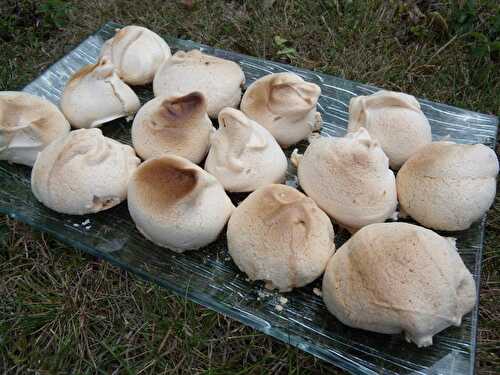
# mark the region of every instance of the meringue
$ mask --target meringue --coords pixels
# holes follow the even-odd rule
[[[424,226],[434,229],[452,231],[465,230],[484,215],[494,201],[496,192],[496,177],[499,171],[499,165],[497,157],[493,150],[482,144],[468,145],[449,142],[434,142],[419,150],[405,163],[398,173],[397,178],[397,186],[399,202],[403,210],[414,219]]]
[[[0,92],[0,160],[6,160],[9,162],[23,164],[29,166],[33,166],[39,152],[54,140],[66,134],[70,131],[70,126],[67,120],[55,105],[45,99],[23,92],[6,91]]]
[[[421,110],[419,102],[413,96],[402,93],[383,90],[371,95],[354,97],[350,100],[348,132],[353,132],[362,127],[366,128],[372,137],[378,141],[389,159],[390,168],[397,169],[413,154],[420,148],[432,142],[431,128],[427,119]]]
[[[103,136],[100,129],[81,129],[71,132],[66,136],[58,139],[45,148],[39,155],[33,167],[31,178],[32,192],[39,201],[52,210],[62,213],[77,215],[81,215],[99,212],[111,208],[126,199],[128,180],[140,162],[131,147],[120,143],[110,138]]]
[[[317,102],[322,90],[318,85],[306,82],[300,77],[293,73],[277,73],[267,75],[257,80],[248,87],[242,99],[241,109],[248,117],[257,122],[270,131],[280,145],[285,148],[309,137],[313,131],[318,131],[322,125],[321,115],[316,110]]]
[[[102,57],[97,64],[86,66],[72,76],[68,82],[65,88],[61,98],[60,106],[64,114],[74,128],[92,128],[97,127],[105,123],[121,117],[130,117],[140,108],[140,103],[139,99],[132,89],[120,80],[114,69],[113,65],[106,57]]]
[[[178,51],[160,67],[155,76],[153,83],[154,96],[182,96],[195,91],[201,92],[207,100],[207,111],[210,117],[216,118],[223,107],[237,107],[241,100],[242,88],[245,82],[245,76],[239,65],[235,62],[204,54],[197,50],[192,50],[188,52]]]
[[[294,152],[293,161],[298,167],[298,176],[301,187],[317,204],[341,225],[352,231],[369,224],[384,221],[395,213],[397,202],[396,186],[394,173],[389,169],[388,159],[376,141],[372,140],[366,129],[362,128],[359,131],[347,134],[344,138],[334,138],[320,137],[311,139],[311,143],[302,156]]]
[[[226,223],[234,208],[233,204],[216,178],[188,160],[174,155],[165,155],[160,157],[147,160],[137,170],[131,179],[128,189],[128,206],[130,214],[138,230],[148,239],[159,246],[168,248],[174,251],[179,252],[198,249],[216,240]]]
[[[215,130],[206,112],[207,106],[204,96],[199,91],[180,97],[158,97],[145,104],[139,111],[135,117],[132,128],[132,141],[137,154],[143,159],[148,159],[169,153],[186,158],[195,163],[201,162],[208,152],[210,140],[210,134]]]
[[[328,261],[335,251],[334,234],[333,226],[327,215],[317,207],[314,201],[295,189],[286,185],[272,184],[258,189],[250,194],[235,210],[229,221],[227,231],[228,251],[239,269],[246,273],[251,280],[264,280],[266,288],[272,289],[276,288],[283,292],[306,285],[317,278],[323,273]]]
[[[205,169],[219,180],[227,191],[234,192],[248,192],[269,184],[280,183],[284,181],[288,163],[284,153],[272,135],[263,127],[248,118],[240,111],[230,108],[225,108],[219,114],[219,128],[211,140],[211,147],[205,163]]]
[[[167,43],[158,35],[152,31],[144,27],[132,25],[117,30],[115,36],[105,42],[101,50],[100,57],[106,56],[114,65],[118,75],[123,81],[131,85],[144,85],[152,82],[155,74],[161,64],[171,56],[171,52]]]
[[[328,310],[343,323],[349,326],[386,334],[404,333],[408,342],[413,342],[419,347],[432,345],[432,336],[452,325],[460,326],[462,317],[474,308],[476,297],[476,287],[472,276],[465,266],[456,249],[454,239],[442,237],[429,229],[406,223],[383,223],[368,225],[357,232],[336,252],[329,262],[323,278],[322,295]]]

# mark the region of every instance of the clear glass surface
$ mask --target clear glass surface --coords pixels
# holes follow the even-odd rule
[[[320,288],[321,280],[287,294],[288,303],[284,304],[282,312],[276,309],[281,294],[266,292],[261,283],[250,283],[228,256],[224,234],[216,242],[199,251],[178,254],[154,245],[139,234],[130,218],[125,203],[96,215],[72,216],[55,213],[37,202],[30,190],[30,168],[0,161],[0,211],[43,231],[49,232],[63,242],[122,267],[189,299],[233,318],[256,329],[319,357],[355,374],[473,374],[478,312],[477,307],[464,318],[462,326],[449,328],[434,337],[434,346],[418,349],[415,345],[406,343],[401,335],[383,335],[350,328],[337,321],[326,309],[320,297],[314,294],[313,288]],[[323,91],[318,105],[324,121],[322,134],[328,136],[341,136],[346,132],[348,104],[351,97],[376,91],[375,87],[227,51],[219,50],[192,42],[166,37],[173,51],[195,49],[238,62],[244,70],[248,85],[258,78],[269,73],[292,71],[321,86]],[[435,140],[447,137],[460,143],[483,143],[491,147],[495,145],[498,121],[495,117],[420,99],[423,110],[430,120]],[[112,36],[118,24],[108,23],[25,87],[24,91],[44,97],[57,104],[68,77],[84,65],[95,62],[104,41]],[[479,287],[484,228],[484,218],[465,232],[453,233],[463,260],[474,276]],[[106,135],[130,144],[130,124],[122,119],[106,124],[102,129]],[[151,87],[135,88],[143,103],[152,98]],[[290,165],[287,183],[297,187],[295,169]],[[347,234],[337,229],[337,246],[345,241]],[[242,201],[244,194],[231,196],[235,202]],[[303,143],[298,146],[302,152],[307,145]]]

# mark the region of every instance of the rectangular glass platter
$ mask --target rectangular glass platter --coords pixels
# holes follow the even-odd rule
[[[39,230],[48,232],[69,245],[106,260],[189,299],[235,319],[245,324],[314,355],[354,374],[473,374],[474,370],[478,307],[465,317],[461,326],[449,328],[434,337],[434,346],[418,349],[415,345],[406,343],[401,335],[383,335],[346,327],[329,314],[320,297],[313,292],[313,288],[321,288],[321,280],[287,294],[288,303],[282,305],[282,312],[276,309],[281,294],[265,292],[261,283],[250,283],[228,256],[224,234],[214,243],[199,251],[179,254],[155,246],[139,234],[129,216],[125,203],[96,215],[74,216],[58,214],[42,206],[31,193],[29,168],[0,161],[0,211]],[[321,133],[326,136],[343,136],[346,131],[349,99],[357,95],[367,95],[378,90],[374,87],[286,65],[213,48],[188,41],[165,37],[173,51],[195,49],[239,63],[246,75],[246,87],[261,76],[271,73],[291,71],[321,86],[322,92],[318,106],[324,121]],[[424,100],[419,100],[423,110],[430,122],[435,140],[446,138],[461,143],[483,143],[493,148],[496,141],[498,118]],[[96,62],[101,46],[121,25],[110,22],[84,41],[23,89],[58,104],[63,89],[70,76],[84,65]],[[474,276],[479,291],[479,286],[484,230],[484,218],[466,231],[452,234],[456,239],[460,254]],[[130,144],[130,123],[122,119],[114,121],[101,127],[105,135]],[[143,104],[153,97],[151,87],[135,88]],[[290,166],[286,184],[298,186],[294,168]],[[338,247],[346,240],[347,236],[339,231],[336,242]],[[234,195],[235,204],[243,199],[244,195]],[[303,143],[297,146],[303,152],[307,144]]]

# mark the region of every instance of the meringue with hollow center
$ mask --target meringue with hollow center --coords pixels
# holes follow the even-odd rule
[[[419,102],[413,96],[402,93],[383,90],[371,95],[354,97],[350,100],[348,132],[353,132],[358,130],[362,127],[367,129],[371,137],[378,141],[389,160],[390,167],[397,170],[406,160],[420,148],[432,142],[431,128],[427,119],[421,110]]]
[[[205,169],[219,180],[227,191],[234,192],[248,192],[269,184],[284,182],[287,166],[287,158],[273,136],[264,128],[244,115],[241,111],[230,108],[225,108],[219,114],[219,129],[212,137],[210,150],[205,163]]]
[[[318,131],[322,125],[321,115],[316,109],[321,90],[318,85],[306,82],[300,77],[293,73],[276,73],[267,75],[257,80],[248,87],[242,99],[241,109],[247,116],[267,129],[275,138],[280,145],[285,148],[309,137],[313,131]]]
[[[144,27],[132,25],[117,30],[115,36],[105,42],[101,50],[100,56],[106,56],[113,64],[119,77],[125,82],[131,85],[144,85],[152,82],[155,74],[163,62],[171,56],[171,52],[167,43],[158,35],[152,31]]]
[[[110,138],[103,136],[100,129],[81,129],[71,132],[66,136],[58,139],[45,148],[39,155],[33,167],[31,178],[32,191],[36,198],[47,207],[57,212],[75,215],[81,215],[99,212],[111,208],[126,199],[128,181],[140,162],[131,147],[120,143]]]
[[[207,110],[210,118],[217,118],[219,112],[225,107],[237,107],[241,100],[242,88],[245,82],[245,76],[239,65],[235,62],[208,55],[196,50],[192,50],[188,52],[179,51],[166,61],[158,70],[153,81],[153,88],[155,96],[182,96],[195,91],[201,92],[207,100]]]
[[[128,206],[130,214],[138,230],[148,239],[159,246],[178,252],[198,249],[216,240],[226,223],[234,208],[233,204],[216,178],[188,160],[174,155],[165,155],[160,157],[147,160],[137,170],[131,179],[128,190]]]
[[[403,331],[408,342],[413,342],[419,347],[432,345],[432,336],[450,326],[460,326],[463,316],[473,309],[476,299],[476,288],[472,275],[465,266],[456,248],[454,239],[442,237],[429,229],[406,223],[382,223],[369,225],[361,229],[339,248],[328,264],[323,278],[322,295],[328,310],[343,323],[349,326],[386,334],[396,334]]]
[[[145,104],[139,111],[135,117],[132,128],[132,141],[137,154],[143,159],[148,159],[168,153],[186,158],[195,163],[200,163],[207,154],[210,142],[210,134],[215,131],[206,111],[207,107],[205,97],[199,91],[180,97],[158,97]]]
[[[303,155],[293,154],[292,159],[298,167],[298,176],[301,187],[318,205],[341,225],[352,231],[372,223],[382,222],[394,215],[397,205],[397,199],[395,179],[394,173],[389,169],[388,159],[377,142],[371,138],[366,129],[362,128],[358,131],[341,138],[320,137],[311,139],[311,143]]]
[[[323,273],[328,261],[335,251],[334,232],[330,219],[312,200],[297,190],[286,185],[272,184],[258,189],[249,195],[235,210],[229,221],[227,233],[228,251],[239,269],[246,273],[251,280],[263,280],[267,289],[278,288],[282,293],[309,284]]]
[[[433,142],[418,151],[406,162],[397,174],[397,188],[399,201],[403,210],[414,219],[424,226],[439,230],[455,231],[467,229],[484,215],[494,201],[496,192],[496,179],[499,169],[498,159],[494,151],[483,144],[468,145],[451,142]]]
[[[76,128],[93,128],[118,118],[125,117],[129,118],[136,113],[140,106],[139,99],[132,89],[120,80],[114,69],[113,65],[108,58],[102,57],[97,64],[86,66],[72,76],[68,82],[64,90],[61,98],[60,107],[72,126]]]
[[[4,91],[0,93],[0,160],[32,166],[40,152],[49,144],[56,139],[67,134],[70,130],[70,126],[67,120],[55,105],[45,99],[23,92]]]

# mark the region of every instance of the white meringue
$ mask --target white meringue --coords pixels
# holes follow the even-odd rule
[[[301,187],[316,203],[341,225],[351,230],[355,230],[371,223],[382,222],[393,215],[397,206],[397,199],[395,179],[394,173],[389,169],[388,159],[376,141],[371,139],[366,129],[362,128],[359,131],[347,134],[344,138],[332,138],[322,137],[311,139],[311,143],[302,157],[294,153],[293,158],[294,163],[298,165],[298,176]]]
[[[241,109],[248,117],[265,127],[276,139],[281,146],[285,148],[309,137],[313,131],[319,130],[322,125],[321,115],[316,110],[317,102],[322,90],[318,85],[306,82],[299,76],[293,73],[277,73],[267,75],[257,80],[249,86],[242,98]]]
[[[201,93],[196,92],[180,97],[158,97],[145,104],[139,111],[135,117],[132,128],[132,141],[137,154],[143,159],[147,159],[160,156],[164,154],[169,153],[186,158],[195,163],[201,162],[208,152],[210,141],[210,136],[215,130],[206,112],[207,107],[205,98]]]
[[[158,35],[152,31],[144,27],[132,25],[117,30],[115,36],[105,42],[101,50],[101,57],[106,56],[114,65],[118,75],[123,81],[131,85],[144,85],[152,82],[156,72],[163,62],[171,56],[171,52],[167,43]]]
[[[149,159],[138,168],[131,179],[128,190],[128,206],[130,214],[138,230],[148,239],[159,246],[168,248],[174,251],[179,252],[198,249],[216,240],[226,223],[234,208],[233,204],[216,178],[188,160],[174,155],[165,155],[158,158]]]
[[[422,148],[406,162],[397,174],[397,188],[399,201],[403,210],[422,225],[433,229],[450,231],[465,230],[484,215],[495,199],[496,187],[496,180],[499,170],[499,166],[497,156],[493,150],[482,144],[468,145],[449,142],[434,142]]]
[[[334,232],[331,222],[326,214],[309,198],[297,190],[286,185],[272,184],[258,189],[249,195],[235,210],[229,221],[227,233],[228,251],[240,270],[246,273],[251,280],[264,280],[266,288],[272,289],[276,288],[284,292],[303,286],[313,281],[323,273],[328,261],[335,251]]]
[[[377,140],[388,157],[391,168],[397,169],[414,153],[420,148],[432,142],[431,128],[427,119],[421,110],[419,102],[413,96],[402,93],[383,90],[371,95],[355,97],[351,99],[349,107],[349,117],[348,132],[353,132],[362,127],[366,128],[372,138]]]
[[[33,167],[31,179],[32,191],[36,198],[47,207],[57,212],[76,215],[81,215],[98,212],[113,207],[126,199],[128,180],[140,162],[131,147],[120,143],[110,138],[103,136],[100,129],[80,129],[69,133],[66,137],[59,138],[44,149],[39,155]]]
[[[407,341],[416,343],[419,347],[432,345],[432,336],[451,325],[459,326],[464,315],[473,309],[476,298],[476,287],[472,276],[465,266],[456,249],[454,239],[442,237],[430,230],[406,223],[382,223],[368,225],[357,232],[337,251],[328,264],[323,278],[322,295],[328,310],[346,325],[380,333],[393,334],[404,332]]]
[[[10,162],[33,166],[39,152],[54,140],[67,134],[70,130],[70,126],[67,120],[55,105],[44,99],[24,92],[0,91],[0,160],[6,160]]]
[[[97,64],[86,66],[72,76],[67,83],[61,98],[60,106],[64,114],[74,128],[92,128],[97,127],[105,123],[121,117],[130,117],[140,108],[140,103],[139,99],[132,89],[119,79],[114,69],[113,65],[106,57],[102,57]]]
[[[227,191],[234,192],[249,192],[266,185],[276,183],[280,183],[284,181],[287,168],[287,158],[272,135],[264,128],[244,115],[241,111],[230,108],[225,108],[219,114],[219,129],[212,137],[210,150],[205,163],[205,169],[219,180]]]
[[[235,62],[204,54],[197,50],[192,50],[188,52],[180,51],[176,53],[161,66],[155,76],[153,83],[154,96],[182,96],[195,91],[201,92],[206,98],[208,107],[207,111],[210,117],[216,118],[223,107],[237,107],[241,100],[242,88],[245,82],[245,76],[239,65]]]

